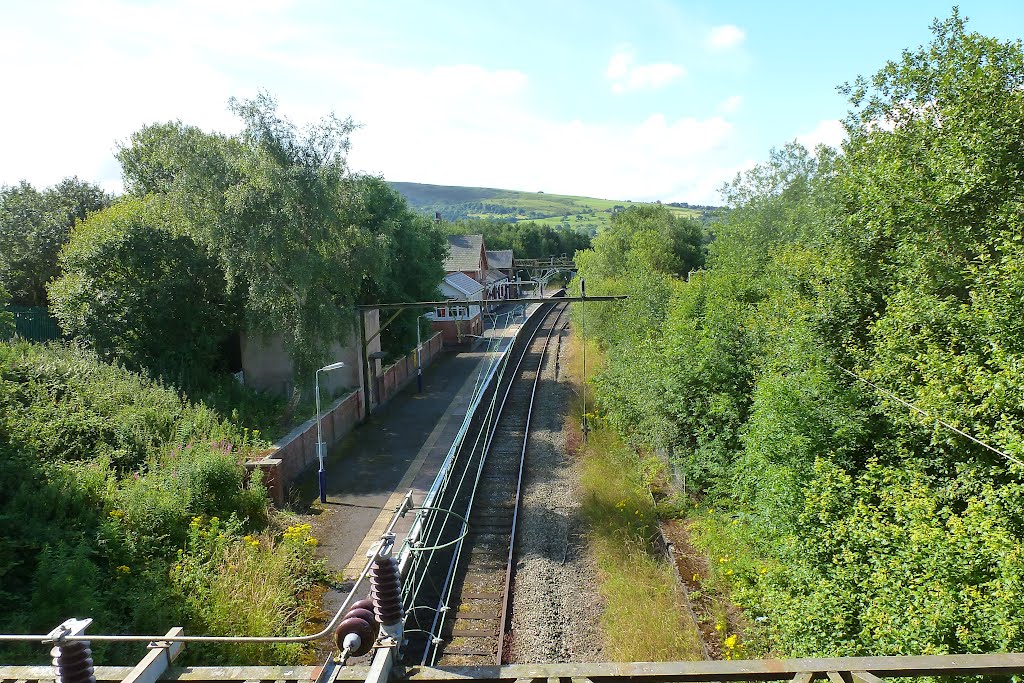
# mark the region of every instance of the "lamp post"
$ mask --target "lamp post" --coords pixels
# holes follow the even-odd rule
[[[416,352],[417,374],[417,381],[418,393],[422,393],[423,387],[421,357],[421,340],[420,323],[422,318],[431,314],[429,313],[425,313],[418,316],[416,320],[416,329],[417,337]]]
[[[587,399],[586,395],[587,391],[586,386],[587,379],[586,346],[587,345],[586,336],[585,301],[586,297],[585,286],[585,279],[580,277],[581,301],[581,322],[583,349],[582,354],[583,369],[582,388],[582,400],[583,404],[582,413],[582,428],[584,441],[588,441]]]
[[[319,494],[321,503],[326,503],[326,484],[325,459],[325,445],[322,438],[320,394],[319,385],[319,374],[322,372],[327,372],[345,367],[343,362],[339,361],[320,368],[315,372],[315,394],[317,418],[317,452],[319,468],[318,472]]]

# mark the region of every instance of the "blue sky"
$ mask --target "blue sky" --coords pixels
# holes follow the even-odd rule
[[[5,93],[1,114],[0,185],[24,179],[43,187],[72,174],[118,191],[121,177],[112,153],[116,144],[147,123],[177,119],[211,130],[233,132],[238,124],[226,110],[228,96],[250,97],[263,88],[278,98],[282,111],[298,123],[313,122],[329,112],[352,116],[364,126],[352,136],[351,166],[392,180],[497,187],[638,200],[719,202],[717,187],[789,140],[838,144],[847,105],[835,86],[860,74],[870,75],[903,50],[928,42],[931,19],[950,15],[952,5],[938,2],[680,2],[641,0],[630,2],[535,1],[497,2],[350,2],[262,0],[135,2],[124,0],[83,0],[75,2],[6,2],[0,5],[0,92]],[[1006,39],[1024,37],[1024,2],[960,2],[972,30]]]

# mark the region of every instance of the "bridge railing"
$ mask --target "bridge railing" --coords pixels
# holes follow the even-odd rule
[[[556,267],[576,269],[574,259],[566,256],[554,256],[540,259],[527,259],[513,258],[513,269],[540,269]]]
[[[438,683],[465,683],[469,681],[496,683],[619,683],[667,683],[671,681],[768,681],[789,680],[800,683],[822,680],[831,683],[875,683],[886,678],[974,676],[1019,676],[1024,673],[1024,653],[997,653],[993,654],[742,660],[720,661],[606,663],[568,663],[446,668],[414,667],[394,671],[400,679]],[[161,667],[141,664],[136,667],[97,667],[94,674],[97,681],[130,681],[134,683],[152,683],[157,680],[196,683],[204,682],[257,681],[288,683],[308,683],[321,677],[322,667],[299,666],[191,667]],[[54,680],[54,668],[47,666],[0,666],[0,682],[48,682]],[[338,667],[331,673],[333,682],[364,681],[372,673],[366,666]],[[146,659],[160,661],[152,653]]]

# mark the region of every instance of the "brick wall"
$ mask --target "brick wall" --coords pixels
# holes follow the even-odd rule
[[[386,403],[416,378],[417,372],[415,350],[385,369],[378,379],[380,390],[380,405]],[[426,369],[443,349],[443,340],[442,335],[439,331],[423,343],[422,348],[421,366]]]
[[[282,506],[286,499],[288,489],[301,475],[317,466],[316,439],[316,418],[311,418],[274,444],[262,460],[246,463],[247,468],[263,470],[263,482],[276,505]],[[321,421],[322,436],[328,450],[342,440],[354,426],[365,419],[362,389],[358,389],[334,402],[324,409]],[[382,403],[386,402],[417,377],[414,351],[385,370],[380,379],[382,389]],[[443,349],[442,336],[439,332],[423,343],[421,364],[425,368],[431,364]]]

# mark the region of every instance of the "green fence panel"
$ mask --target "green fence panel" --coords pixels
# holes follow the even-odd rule
[[[42,342],[61,339],[63,335],[56,321],[49,313],[48,309],[44,307],[9,306],[7,310],[11,311],[14,315],[15,323],[15,335],[28,341]]]

